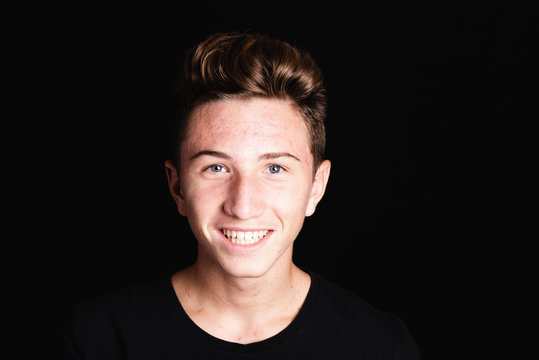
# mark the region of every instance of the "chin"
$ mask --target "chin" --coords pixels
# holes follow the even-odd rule
[[[259,264],[246,264],[241,262],[236,264],[225,264],[222,269],[230,276],[237,278],[252,278],[254,279],[262,277],[270,271],[271,265]]]
[[[216,271],[219,272],[225,276],[240,279],[240,278],[251,279],[261,278],[272,272],[278,273],[286,268],[291,261],[291,257],[292,245],[277,249],[270,247],[244,252],[227,249],[220,247],[210,247],[205,251],[201,249],[200,255],[204,252],[205,256],[200,257],[205,263]]]

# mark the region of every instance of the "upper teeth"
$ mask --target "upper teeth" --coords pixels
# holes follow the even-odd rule
[[[263,238],[268,232],[268,230],[256,231],[248,231],[246,232],[226,229],[222,229],[223,234],[233,243],[235,244],[248,245],[253,244],[257,242]]]

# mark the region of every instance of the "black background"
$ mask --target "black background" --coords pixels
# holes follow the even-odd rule
[[[538,119],[532,108],[537,78],[537,7],[530,2],[443,2],[431,1],[344,5],[276,3],[244,3],[206,2],[196,5],[162,8],[156,5],[49,7],[37,26],[26,29],[32,40],[25,62],[35,77],[24,83],[39,114],[26,131],[36,145],[23,176],[32,178],[31,189],[40,195],[26,206],[39,220],[25,228],[39,227],[40,237],[51,242],[32,248],[34,279],[53,267],[45,282],[49,296],[60,309],[56,317],[64,318],[74,303],[192,264],[197,249],[185,219],[179,215],[169,194],[163,164],[168,157],[169,128],[174,116],[174,84],[186,49],[212,33],[224,31],[263,32],[309,51],[323,70],[329,98],[327,158],[334,163],[327,191],[315,214],[307,220],[294,248],[296,264],[309,268],[363,297],[377,308],[401,315],[415,338],[425,359],[455,358],[456,348],[476,343],[480,326],[490,309],[483,295],[497,288],[510,254],[499,262],[491,261],[504,251],[492,238],[504,229],[498,220],[506,198],[499,193],[501,175],[508,172],[508,133],[500,137],[511,124]]]

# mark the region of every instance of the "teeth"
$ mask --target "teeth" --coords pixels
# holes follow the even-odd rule
[[[257,242],[263,238],[268,232],[268,230],[256,231],[251,231],[245,232],[226,229],[222,229],[223,234],[234,244],[249,245],[253,244]]]

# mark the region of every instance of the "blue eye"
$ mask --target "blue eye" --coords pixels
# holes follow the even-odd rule
[[[271,165],[268,167],[268,171],[273,174],[275,174],[280,173],[283,168],[281,166],[277,165],[273,164],[275,165]]]
[[[224,170],[224,169],[223,165],[215,164],[217,165],[212,165],[207,168],[212,172],[223,172]]]

